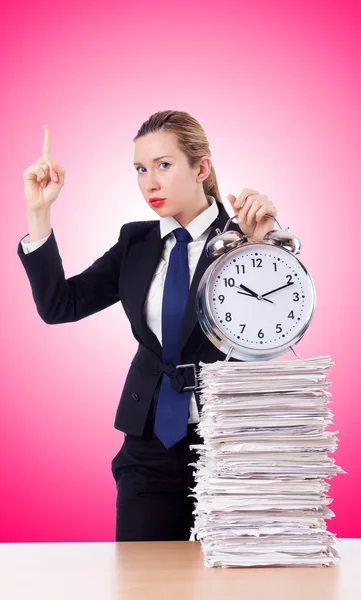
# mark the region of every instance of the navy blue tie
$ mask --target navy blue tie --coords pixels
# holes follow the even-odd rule
[[[181,338],[184,313],[187,301],[189,286],[188,243],[193,239],[185,228],[180,227],[173,231],[177,241],[171,252],[164,286],[162,306],[162,359],[164,363],[176,366],[181,363]],[[159,393],[155,418],[154,432],[167,449],[186,436],[188,423],[190,395],[190,390],[178,392],[171,387],[170,377],[164,373]]]

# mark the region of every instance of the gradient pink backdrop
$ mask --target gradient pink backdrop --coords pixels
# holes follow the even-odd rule
[[[149,2],[124,3],[106,0],[99,2],[19,2],[3,7],[1,46],[1,218],[0,227],[1,295],[0,542],[85,541],[114,541],[116,488],[109,466],[124,436],[113,428],[115,411],[136,344],[120,303],[81,322],[56,326],[45,325],[37,313],[26,274],[16,253],[19,240],[28,232],[22,171],[41,156],[44,123],[51,125],[53,158],[66,167],[66,183],[52,210],[52,223],[67,278],[83,270],[116,242],[121,225],[126,221],[155,218],[140,194],[133,165],[134,137],[142,122],[159,109],[185,110],[198,119],[208,135],[222,197],[231,214],[227,193],[237,195],[247,186],[266,194],[275,202],[282,227],[289,225],[304,243],[300,258],[310,270],[317,288],[317,310],[306,336],[295,348],[300,358],[329,354],[336,363],[330,372],[335,428],[340,431],[335,461],[349,473],[331,479],[332,508],[337,516],[326,524],[339,537],[361,536],[359,509],[360,396],[359,387],[360,295],[359,223],[360,215],[360,72],[361,28],[358,2],[235,2]]]

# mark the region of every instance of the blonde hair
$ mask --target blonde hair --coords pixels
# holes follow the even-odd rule
[[[211,156],[208,140],[204,131],[199,122],[188,113],[183,111],[166,110],[153,113],[141,126],[136,136],[133,140],[134,142],[140,137],[152,132],[160,131],[169,131],[176,135],[179,148],[187,157],[190,168],[194,168],[200,159],[204,156]],[[219,190],[215,171],[212,164],[210,173],[203,183],[204,193],[215,197],[218,202],[222,202]]]

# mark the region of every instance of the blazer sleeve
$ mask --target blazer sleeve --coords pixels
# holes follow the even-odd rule
[[[122,239],[123,225],[120,231],[118,241],[89,267],[80,273],[66,279],[53,228],[49,237],[39,248],[28,254],[25,253],[19,241],[17,252],[28,277],[37,311],[42,320],[48,324],[58,324],[78,321],[110,306],[120,300],[119,289],[120,268],[123,256],[123,244]]]

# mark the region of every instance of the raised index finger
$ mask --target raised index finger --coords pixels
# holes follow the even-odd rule
[[[44,127],[44,132],[43,151],[43,156],[51,160],[50,149],[50,131],[49,126],[45,124]]]

